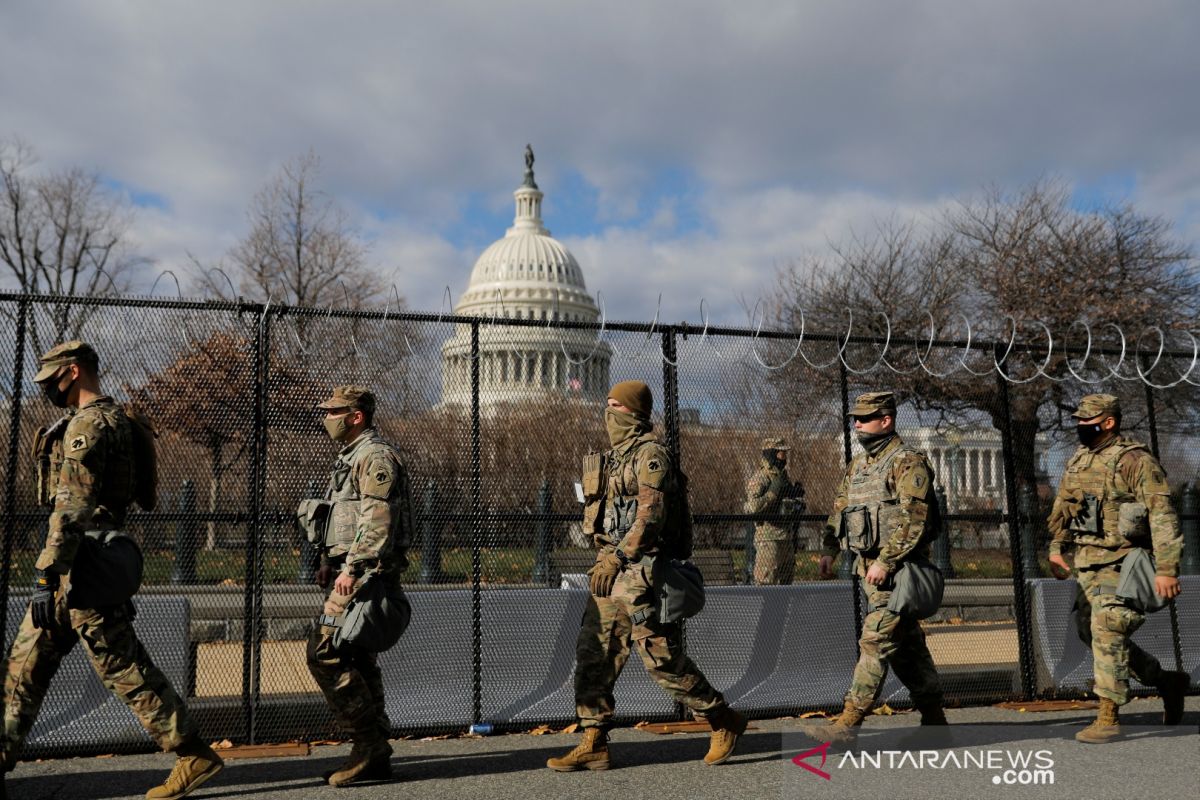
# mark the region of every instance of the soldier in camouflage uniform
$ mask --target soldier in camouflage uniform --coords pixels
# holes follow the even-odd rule
[[[103,684],[128,705],[162,750],[176,752],[177,762],[166,782],[146,793],[149,800],[173,800],[191,792],[222,769],[223,761],[198,737],[196,725],[182,699],[154,663],[132,629],[132,603],[97,608],[79,608],[70,592],[72,579],[79,583],[89,568],[95,569],[80,541],[87,533],[122,529],[139,480],[134,459],[132,423],[120,406],[99,391],[98,357],[91,345],[75,340],[58,345],[41,357],[41,367],[35,378],[50,401],[58,407],[76,409],[48,443],[50,468],[42,492],[52,505],[47,538],[35,564],[36,576],[33,598],[11,648],[5,680],[4,716],[0,744],[3,772],[12,769],[23,742],[33,726],[49,686],[62,660],[80,640]]]
[[[1094,690],[1101,702],[1097,720],[1076,735],[1078,741],[1103,744],[1120,736],[1118,708],[1129,701],[1129,676],[1159,689],[1164,701],[1164,724],[1173,725],[1180,723],[1190,676],[1183,672],[1163,670],[1157,659],[1129,640],[1146,617],[1115,596],[1122,561],[1135,548],[1152,549],[1156,562],[1156,590],[1159,596],[1172,599],[1181,592],[1178,576],[1183,541],[1163,468],[1144,444],[1120,434],[1120,400],[1111,394],[1085,395],[1074,414],[1081,444],[1067,464],[1049,519],[1051,569],[1056,578],[1067,579],[1071,570],[1063,554],[1073,548],[1079,588],[1074,608],[1079,637],[1092,648],[1094,663]]]
[[[831,579],[833,562],[842,548],[857,556],[855,571],[862,580],[869,604],[859,643],[860,656],[845,698],[843,713],[830,724],[808,731],[814,737],[844,745],[853,745],[859,727],[875,702],[889,666],[908,689],[924,725],[946,725],[939,677],[918,619],[888,610],[894,575],[905,559],[916,556],[928,558],[931,539],[937,536],[933,469],[925,455],[905,445],[895,431],[896,400],[890,391],[861,394],[850,411],[863,452],[851,461],[839,486],[824,541],[825,553],[820,562],[821,577]]]
[[[347,762],[324,776],[329,784],[339,787],[361,780],[391,777],[390,721],[387,716],[382,677],[375,654],[347,646],[334,650],[333,639],[339,617],[343,614],[368,571],[379,573],[399,593],[399,580],[408,565],[406,554],[411,535],[407,476],[398,450],[381,437],[373,425],[375,396],[361,386],[337,386],[331,398],[317,406],[325,412],[323,423],[329,437],[341,445],[325,497],[331,504],[316,582],[323,590],[333,583],[317,626],[310,637],[307,650],[308,666],[339,724],[353,736],[354,748]]]
[[[747,483],[744,513],[777,515],[802,513],[804,490],[800,483],[791,481],[787,473],[787,459],[790,448],[783,438],[767,438],[762,441],[762,455],[760,467]],[[754,582],[758,585],[787,585],[793,582],[795,570],[795,533],[793,525],[766,520],[755,524],[754,539]]]
[[[684,555],[668,522],[680,489],[670,453],[651,433],[652,394],[648,386],[640,381],[623,381],[611,388],[604,415],[612,449],[603,455],[593,454],[585,459],[583,482],[585,498],[584,528],[599,548],[597,559],[589,573],[591,594],[582,620],[576,648],[575,695],[583,742],[562,757],[549,759],[546,766],[557,771],[601,770],[610,768],[607,737],[614,715],[613,688],[635,641],[648,674],[675,699],[709,722],[713,732],[704,763],[719,764],[728,759],[747,721],[730,707],[683,651],[681,622],[662,624],[655,615],[652,558]]]

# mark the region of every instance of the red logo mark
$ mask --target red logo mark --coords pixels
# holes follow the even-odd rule
[[[797,755],[792,759],[792,763],[805,769],[826,780],[831,780],[831,775],[824,771],[805,762],[804,759],[819,753],[821,758],[820,765],[822,768],[826,762],[828,749],[830,748],[832,742],[826,742],[805,752]]]

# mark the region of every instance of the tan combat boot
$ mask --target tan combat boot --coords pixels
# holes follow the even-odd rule
[[[732,755],[738,739],[744,732],[747,726],[747,719],[733,708],[726,706],[708,719],[712,731],[709,749],[703,759],[706,764],[711,765],[722,764]]]
[[[596,727],[584,728],[582,741],[564,756],[547,760],[547,767],[555,771],[564,772],[576,771],[584,769],[593,770],[608,770],[610,764],[606,730]]]
[[[1163,724],[1170,726],[1179,725],[1183,718],[1185,697],[1190,685],[1190,676],[1187,672],[1175,671],[1164,671],[1157,686],[1163,701]]]
[[[345,786],[357,781],[374,780],[385,780],[391,777],[391,759],[393,752],[390,743],[385,739],[356,741],[349,756],[345,762],[334,770],[325,774],[325,779],[329,785],[337,787]]]
[[[1101,698],[1097,719],[1090,725],[1076,734],[1075,740],[1086,743],[1107,743],[1120,737],[1120,731],[1118,707],[1114,701],[1106,698]]]
[[[179,746],[175,751],[177,759],[171,772],[162,785],[150,789],[146,794],[147,800],[176,800],[187,795],[221,771],[224,766],[223,760],[206,744],[197,740],[191,740]]]
[[[816,724],[803,724],[802,729],[806,735],[821,743],[829,742],[842,749],[849,749],[856,745],[858,732],[867,713],[867,710],[857,708],[849,701],[845,701],[843,712],[837,717],[831,720]]]

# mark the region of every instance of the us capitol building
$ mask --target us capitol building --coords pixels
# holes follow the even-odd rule
[[[516,209],[514,221],[504,237],[491,244],[476,261],[467,287],[454,310],[455,314],[485,318],[515,318],[548,322],[555,320],[598,322],[599,311],[586,289],[583,273],[574,256],[545,229],[541,217],[542,194],[534,180],[532,148],[526,147],[524,182],[514,193]],[[610,346],[599,340],[597,330],[550,328],[540,325],[514,327],[483,322],[479,329],[480,407],[484,413],[504,404],[555,395],[586,401],[603,401],[609,386]],[[471,405],[471,327],[458,324],[454,336],[443,344],[443,405]]]

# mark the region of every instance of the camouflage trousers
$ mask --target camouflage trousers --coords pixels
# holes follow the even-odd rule
[[[1131,675],[1145,685],[1155,686],[1161,678],[1162,669],[1158,660],[1131,641],[1130,637],[1145,622],[1145,615],[1129,607],[1115,595],[1120,573],[1114,564],[1078,570],[1078,589],[1074,609],[1078,636],[1092,649],[1094,666],[1094,691],[1100,697],[1109,699],[1121,706],[1130,700],[1129,681]]]
[[[794,540],[790,535],[783,539],[777,538],[764,539],[756,535],[754,542],[755,549],[754,580],[755,585],[788,585],[793,582],[795,573],[795,549]]]
[[[590,596],[582,619],[576,647],[575,694],[580,727],[609,728],[612,724],[615,702],[613,692],[615,684],[630,654],[631,642],[636,642],[643,662],[650,676],[678,702],[691,709],[696,717],[703,719],[725,707],[725,701],[682,650],[682,623],[662,624],[652,617],[636,622],[654,603],[647,566],[644,561],[640,564],[632,564],[618,576],[610,597]]]
[[[391,725],[387,715],[382,675],[377,663],[377,654],[355,648],[333,649],[333,634],[337,628],[317,623],[309,638],[307,649],[307,661],[310,672],[321,690],[336,721],[358,741],[370,742],[390,738]],[[332,617],[339,617],[344,613],[353,595],[340,595],[331,590],[324,605],[323,614]]]
[[[98,609],[68,609],[64,591],[60,591],[57,603],[55,625],[49,629],[34,628],[28,609],[10,649],[5,684],[2,747],[3,770],[11,769],[26,737],[35,723],[50,684],[65,656],[81,641],[103,685],[129,706],[144,727],[164,751],[173,751],[197,733],[197,727],[184,702],[166,677],[155,665],[134,631],[130,615],[125,607]]]
[[[908,690],[914,705],[919,708],[941,706],[943,698],[939,677],[919,621],[911,616],[897,614],[886,609],[892,591],[868,584],[864,580],[860,583],[867,595],[869,610],[864,619],[859,645],[860,655],[845,699],[858,708],[868,711],[875,702],[889,667]],[[863,579],[870,560],[858,557],[856,570]]]

